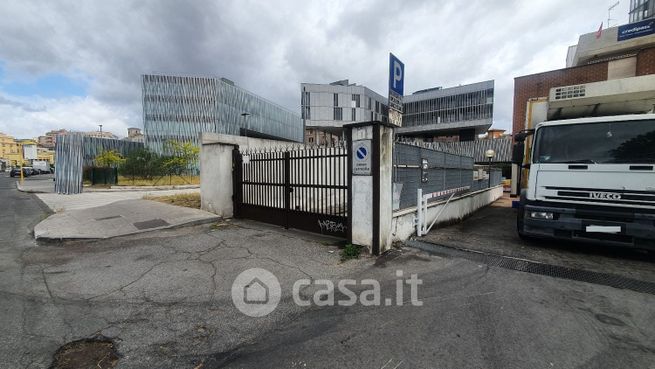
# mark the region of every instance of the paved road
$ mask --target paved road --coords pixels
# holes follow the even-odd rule
[[[621,276],[655,283],[655,253],[625,248],[609,247],[597,244],[543,240],[525,241],[520,239],[516,231],[516,210],[511,208],[511,199],[506,196],[487,207],[480,210],[464,221],[451,226],[437,229],[421,239],[436,244],[531,260],[543,263],[603,273],[609,273]]]
[[[199,227],[105,241],[36,246],[30,237],[30,226],[46,215],[33,195],[17,193],[7,179],[0,178],[0,198],[7,206],[0,207],[2,226],[0,248],[0,363],[0,368],[47,368],[56,349],[67,342],[100,334],[114,339],[121,355],[118,368],[482,368],[652,368],[655,358],[655,296],[607,287],[494,268],[463,259],[439,257],[410,249],[376,260],[369,257],[340,264],[335,247],[300,232],[289,232],[251,222],[235,222],[217,227]],[[301,278],[338,280],[347,277],[360,281],[370,277],[380,281],[383,298],[395,298],[396,270],[402,270],[405,277],[415,272],[423,281],[418,293],[423,306],[411,306],[406,288],[402,306],[297,307],[289,294],[294,281]],[[282,302],[273,313],[263,318],[248,318],[233,307],[230,295],[231,284],[237,274],[250,267],[263,267],[275,273],[282,285]],[[311,297],[316,290],[310,288],[302,291],[303,299]],[[361,293],[362,285],[350,289]],[[347,296],[337,292],[337,301]]]

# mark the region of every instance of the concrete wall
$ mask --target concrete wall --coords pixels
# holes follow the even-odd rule
[[[452,199],[441,214],[438,221],[432,229],[433,233],[440,223],[450,222],[460,220],[474,212],[480,208],[490,204],[503,196],[503,186],[497,186],[492,188],[466,194]],[[417,218],[417,207],[413,207],[394,212],[392,223],[392,241],[403,241],[408,239],[416,233],[415,219]],[[446,200],[429,204],[425,218],[428,226],[445,205]]]
[[[392,194],[393,151],[394,147],[393,139],[394,133],[392,128],[383,126],[382,125],[380,135],[380,229],[380,254],[390,249],[393,241],[390,236],[391,232],[393,207]]]

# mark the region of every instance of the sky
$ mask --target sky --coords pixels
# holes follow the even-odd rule
[[[140,76],[149,73],[226,77],[242,87],[300,114],[300,82],[325,83],[343,79],[366,86],[383,95],[388,93],[388,55],[390,51],[405,63],[405,93],[437,86],[449,87],[491,79],[495,80],[494,128],[511,129],[514,77],[565,67],[567,47],[576,43],[580,34],[597,31],[602,21],[606,27],[610,2],[595,0],[557,0],[387,1],[369,0],[347,1],[253,1],[249,0],[223,1],[121,1],[52,1],[4,0],[0,5],[0,132],[23,138],[37,137],[50,130],[62,128],[79,131],[105,130],[126,137],[128,127],[143,127]],[[612,26],[627,23],[629,0],[622,0],[612,13]]]

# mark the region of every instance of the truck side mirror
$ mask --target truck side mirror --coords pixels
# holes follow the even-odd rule
[[[512,158],[512,163],[520,165],[523,163],[524,159],[524,155],[525,145],[523,141],[522,141],[515,143],[513,147]]]

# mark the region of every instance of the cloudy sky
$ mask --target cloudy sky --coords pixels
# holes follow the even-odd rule
[[[227,77],[239,85],[299,113],[299,82],[324,83],[346,78],[386,95],[389,51],[405,62],[405,93],[436,86],[446,87],[489,79],[496,80],[494,127],[508,129],[511,125],[513,77],[564,67],[567,46],[576,43],[580,34],[596,31],[602,21],[606,23],[608,2],[596,0],[575,0],[383,1],[369,0],[347,1],[251,1],[247,0],[229,1],[52,1],[2,0],[0,11],[0,131],[21,138],[34,137],[52,129],[64,128],[85,131],[97,130],[98,126],[124,137],[128,126],[142,127],[140,74],[157,73]],[[628,0],[623,0],[613,13],[613,25],[627,23]]]

